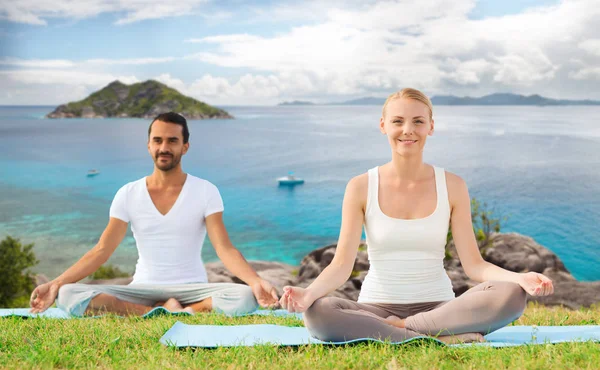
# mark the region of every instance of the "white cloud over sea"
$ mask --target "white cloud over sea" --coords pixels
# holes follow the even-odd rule
[[[271,104],[293,99],[320,101],[333,101],[362,96],[383,96],[401,87],[410,86],[422,89],[429,94],[481,95],[496,92],[537,93],[555,98],[600,99],[600,33],[595,25],[600,22],[600,7],[597,0],[564,0],[554,5],[531,7],[517,14],[470,18],[477,1],[423,0],[421,1],[333,2],[328,6],[313,1],[257,8],[251,14],[261,19],[288,17],[293,24],[281,32],[251,32],[251,25],[245,32],[221,33],[213,26],[211,35],[182,37],[177,41],[185,46],[185,51],[169,57],[157,57],[150,54],[127,58],[88,58],[82,60],[0,57],[0,82],[20,91],[55,91],[62,86],[79,86],[77,92],[88,92],[118,78],[125,82],[155,78],[187,94],[214,104]],[[165,17],[175,17],[192,12],[205,5],[204,1],[184,1],[161,8],[159,2],[148,0],[130,2],[108,1],[88,1],[89,8],[68,7],[75,2],[64,0],[52,11],[48,1],[19,1],[20,7],[2,5],[0,16],[24,23],[43,24],[48,17],[69,16],[82,19],[104,12],[120,12],[116,23],[123,24],[150,19],[150,9],[159,9]],[[180,71],[182,66],[209,66],[208,71],[186,74]],[[225,23],[236,17],[234,10],[224,9],[221,13]],[[0,96],[0,103],[19,102],[14,93],[12,98]],[[56,100],[48,99],[39,103],[55,104]]]

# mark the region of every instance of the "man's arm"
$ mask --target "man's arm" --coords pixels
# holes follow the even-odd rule
[[[206,229],[210,240],[219,258],[228,270],[251,287],[259,303],[263,306],[269,306],[277,303],[278,299],[275,289],[265,280],[261,279],[239,251],[233,245],[229,238],[227,231],[223,222],[223,212],[218,212],[212,214],[205,218]]]
[[[53,304],[59,289],[63,285],[76,282],[90,275],[106,262],[126,235],[127,227],[127,223],[119,219],[111,217],[107,226],[101,236],[98,243],[79,260],[62,274],[55,279],[45,284],[38,286],[32,293],[30,303],[32,308],[31,312],[36,313],[44,311]]]
[[[258,282],[260,278],[243,256],[233,245],[229,238],[228,234],[223,221],[223,212],[217,212],[205,218],[206,227],[209,238],[219,258],[228,270],[243,281],[250,286]]]

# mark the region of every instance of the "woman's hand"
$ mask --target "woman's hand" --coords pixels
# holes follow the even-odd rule
[[[525,273],[520,274],[518,283],[526,292],[533,296],[545,296],[553,294],[554,290],[553,284],[551,280],[547,277],[542,274],[534,272],[529,272]]]
[[[290,312],[305,312],[313,303],[315,299],[311,298],[310,295],[309,290],[304,288],[288,286],[283,287],[283,294],[279,302],[280,302],[282,308],[286,309]]]

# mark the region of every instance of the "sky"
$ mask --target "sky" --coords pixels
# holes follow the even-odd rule
[[[284,101],[301,100],[319,103],[342,101],[368,96],[383,97],[404,87],[418,88],[430,95],[482,96],[490,93],[507,92],[563,99],[600,99],[600,27],[600,0],[414,0],[382,1],[360,0],[297,1],[180,0],[172,2],[163,0],[0,0],[0,105],[54,105],[79,100],[117,79],[128,84],[153,79],[164,83],[189,96],[216,105],[273,105]]]

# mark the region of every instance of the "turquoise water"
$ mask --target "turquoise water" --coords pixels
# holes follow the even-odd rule
[[[386,139],[378,131],[379,107],[292,106],[288,107],[226,107],[237,118],[233,120],[190,122],[191,146],[182,163],[185,171],[213,182],[219,187],[225,203],[225,221],[234,244],[250,259],[270,260],[296,264],[311,250],[336,241],[339,230],[342,197],[346,182],[352,177],[389,160],[390,154]],[[573,275],[582,280],[600,280],[600,121],[600,107],[437,107],[436,112],[436,133],[428,140],[424,160],[460,175],[467,181],[471,195],[489,204],[496,214],[510,216],[502,231],[516,231],[530,236],[559,255]],[[0,237],[10,235],[35,244],[35,253],[41,261],[35,270],[55,277],[95,244],[108,220],[108,209],[114,193],[124,184],[149,174],[152,170],[152,161],[146,149],[147,119],[89,119],[49,120],[41,118],[53,107],[0,107],[0,136],[4,145],[0,165]],[[111,262],[131,272],[138,256],[130,234],[115,253]],[[291,171],[307,180],[305,184],[291,189],[278,187],[274,179]],[[214,251],[208,242],[204,249],[205,261],[216,260]],[[101,174],[92,178],[86,177],[87,169],[100,169]]]

